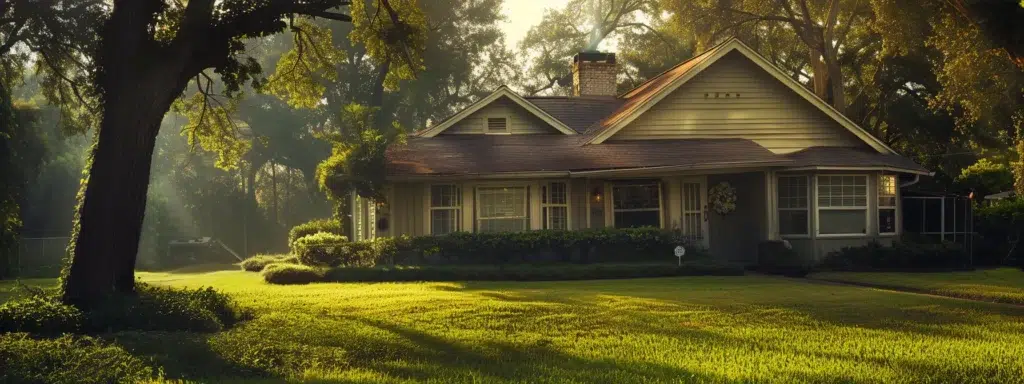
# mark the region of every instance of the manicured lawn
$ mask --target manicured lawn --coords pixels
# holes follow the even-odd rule
[[[849,272],[838,272],[816,273],[811,277],[829,280],[876,285],[895,288],[904,288],[917,291],[949,296],[1008,303],[1024,304],[1024,271],[1014,268],[993,269],[958,272],[924,273]]]
[[[232,330],[212,335],[177,333],[123,333],[107,337],[138,355],[153,358],[169,379],[188,379],[206,382],[243,381],[262,374],[264,382],[299,381],[358,383],[429,382],[528,383],[761,382],[1024,383],[1024,308],[768,277],[682,277],[647,279],[559,282],[316,284],[301,286],[276,286],[263,283],[258,274],[231,271],[196,274],[141,274],[144,281],[175,286],[213,286],[236,297],[242,305],[256,309],[258,318]]]

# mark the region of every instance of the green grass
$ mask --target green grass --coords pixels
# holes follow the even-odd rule
[[[873,285],[897,289],[902,289],[962,298],[1008,303],[1024,304],[1024,271],[1014,268],[999,268],[971,271],[920,273],[873,272],[830,272],[816,273],[811,277],[828,280]]]
[[[297,287],[264,284],[258,274],[232,271],[190,274],[141,273],[143,281],[181,287],[215,286],[257,312],[257,319],[225,332],[209,335],[181,333],[122,333],[103,337],[163,368],[166,378],[207,382],[294,381],[357,383],[434,382],[531,383],[768,382],[1007,383],[1024,382],[1024,308],[845,286],[833,286],[775,277],[681,277],[646,279],[558,282],[312,284]]]

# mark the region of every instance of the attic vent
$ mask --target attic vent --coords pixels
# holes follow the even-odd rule
[[[509,133],[508,126],[508,118],[504,117],[488,117],[487,120],[487,124],[486,128],[485,133]]]

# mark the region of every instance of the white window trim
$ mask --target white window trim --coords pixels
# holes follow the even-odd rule
[[[571,183],[567,180],[556,180],[552,181],[547,181],[542,183],[540,192],[543,196],[540,196],[542,216],[547,218],[546,222],[542,222],[542,229],[551,229],[551,215],[547,208],[558,207],[564,207],[566,211],[566,226],[565,230],[572,230],[572,217],[570,209],[571,189]],[[551,190],[551,185],[557,183],[561,183],[565,185],[565,204],[554,204],[550,202],[551,200],[549,195]]]
[[[664,194],[662,190],[662,181],[655,181],[657,182],[645,183],[610,183],[608,203],[610,208],[607,212],[611,213],[606,217],[610,216],[609,225],[610,228],[616,228],[615,217],[615,213],[620,212],[650,212],[655,210],[650,208],[640,209],[616,209],[614,206],[614,192],[617,187],[644,186],[654,185],[657,186],[659,194],[658,202],[659,222],[659,228],[664,228]]]
[[[899,179],[897,175],[889,174],[879,174],[876,184],[876,218],[878,225],[879,236],[894,236],[898,234],[900,230],[901,218],[901,213],[899,208],[900,202],[900,196]],[[894,182],[895,190],[894,201],[894,205],[890,206],[884,206],[879,203],[882,197],[881,192],[881,180],[887,177],[892,177]],[[880,212],[884,209],[890,209],[894,210],[894,232],[881,232],[881,221]]]
[[[483,133],[489,135],[508,135],[512,134],[511,129],[512,124],[512,120],[511,115],[505,115],[494,114],[490,115],[485,115],[483,121]],[[506,124],[504,132],[499,132],[497,131],[493,132],[489,130],[489,119],[497,119],[499,118],[505,119]]]
[[[463,209],[463,195],[462,186],[456,183],[437,183],[437,184],[427,184],[426,204],[427,208],[426,225],[426,234],[434,236],[432,214],[436,210],[454,210],[454,216],[457,220],[456,227],[452,233],[461,232],[465,230],[465,224],[463,218],[461,217]],[[458,205],[450,206],[443,206],[435,207],[432,205],[433,199],[432,200],[433,186],[451,186],[457,191],[458,195],[456,200]]]
[[[815,216],[814,220],[815,224],[815,234],[816,238],[861,238],[871,236],[872,229],[870,227],[871,201],[872,195],[877,197],[877,193],[872,194],[871,187],[871,175],[867,174],[815,174],[814,196]],[[823,207],[818,203],[820,180],[821,177],[842,177],[844,176],[864,177],[866,190],[866,205],[862,207]],[[820,230],[821,222],[819,213],[823,210],[864,210],[865,229],[865,233],[822,234]]]
[[[475,187],[474,190],[475,206],[473,219],[476,230],[480,231],[482,221],[487,220],[520,219],[525,220],[526,224],[524,231],[532,230],[530,186],[526,184],[517,184],[513,185],[503,184],[483,184]],[[525,215],[521,217],[481,218],[480,211],[481,201],[480,197],[482,189],[496,189],[499,188],[512,188],[523,189],[524,193],[525,211]]]
[[[774,203],[776,207],[776,225],[780,238],[793,239],[806,239],[811,237],[811,219],[812,199],[816,199],[816,194],[812,193],[812,184],[810,175],[777,175],[775,185]],[[805,208],[781,208],[778,203],[779,196],[778,189],[782,178],[804,178],[806,182],[806,197],[807,201]],[[807,232],[803,234],[783,234],[782,232],[779,211],[803,211],[807,212]]]

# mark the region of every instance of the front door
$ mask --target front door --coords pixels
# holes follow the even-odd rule
[[[705,248],[708,248],[708,232],[707,201],[706,178],[702,177],[690,177],[683,178],[681,191],[682,195],[681,229],[684,235],[696,244],[698,244]]]

